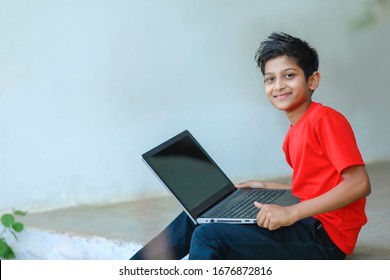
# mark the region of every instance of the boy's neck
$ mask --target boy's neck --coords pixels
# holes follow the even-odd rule
[[[285,111],[286,115],[290,122],[292,126],[296,124],[301,119],[308,109],[312,103],[312,101],[313,100],[309,99],[307,101],[297,108],[296,108],[292,111]]]

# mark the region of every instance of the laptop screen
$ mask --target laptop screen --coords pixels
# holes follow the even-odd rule
[[[143,158],[164,184],[189,212],[203,203],[212,196],[219,193],[228,186],[232,188],[232,183],[207,154],[188,131],[184,131],[161,145],[142,155]]]

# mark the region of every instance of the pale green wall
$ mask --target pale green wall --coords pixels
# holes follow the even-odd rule
[[[285,164],[281,146],[288,124],[284,115],[271,107],[264,95],[261,75],[252,59],[259,43],[272,31],[283,31],[302,37],[316,47],[320,56],[321,86],[315,94],[318,100],[336,108],[348,117],[355,130],[364,158],[368,161],[390,159],[388,112],[390,97],[388,84],[390,39],[388,17],[371,27],[354,34],[347,29],[348,22],[362,10],[361,1],[281,1],[219,1],[179,0],[175,1],[77,0],[60,1],[0,0],[0,210],[15,207],[32,211],[82,204],[114,202],[154,195],[166,195],[165,190],[140,160],[140,154],[184,129],[189,129],[234,181],[256,178],[268,178],[290,174],[290,168]]]

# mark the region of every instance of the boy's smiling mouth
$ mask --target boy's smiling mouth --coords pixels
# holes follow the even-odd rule
[[[272,96],[277,99],[282,99],[287,97],[293,93],[290,92],[286,92],[288,93],[283,93]]]

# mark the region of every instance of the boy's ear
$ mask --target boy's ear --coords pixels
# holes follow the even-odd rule
[[[309,86],[310,90],[314,91],[314,90],[318,88],[320,81],[320,77],[321,79],[320,73],[317,71],[315,71],[309,78]]]

